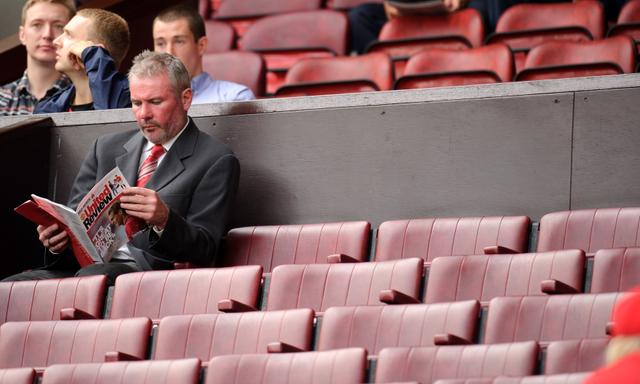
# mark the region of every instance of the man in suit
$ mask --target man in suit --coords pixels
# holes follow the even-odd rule
[[[192,99],[189,74],[180,60],[168,54],[145,51],[137,56],[129,73],[132,107],[139,129],[111,134],[98,138],[83,163],[71,191],[69,206],[75,208],[88,191],[107,173],[117,165],[132,186],[124,190],[121,205],[138,231],[131,234],[131,240],[117,251],[109,263],[90,265],[79,270],[68,250],[69,236],[56,225],[38,227],[39,239],[50,252],[57,256],[56,260],[44,268],[11,276],[6,280],[25,280],[96,274],[106,274],[112,283],[119,274],[135,271],[172,268],[174,262],[190,262],[204,266],[211,265],[217,253],[237,187],[239,172],[239,162],[229,148],[212,137],[200,131],[187,115]]]

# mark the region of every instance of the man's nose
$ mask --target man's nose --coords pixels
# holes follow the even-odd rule
[[[148,120],[152,118],[152,113],[151,109],[146,103],[142,103],[138,108],[138,115],[139,119],[144,120]]]
[[[167,43],[165,52],[171,55],[175,56],[175,53],[174,55],[175,50],[173,44],[169,43]]]
[[[56,38],[55,33],[55,29],[53,25],[48,23],[44,25],[43,37],[53,41]]]

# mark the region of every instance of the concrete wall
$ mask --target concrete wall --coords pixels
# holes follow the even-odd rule
[[[0,12],[0,39],[10,36],[16,33],[20,24],[21,16],[21,11],[24,4],[26,0],[2,0],[2,12]]]

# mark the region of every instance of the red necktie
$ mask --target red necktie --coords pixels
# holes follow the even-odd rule
[[[152,176],[158,165],[159,158],[166,152],[163,146],[159,144],[156,144],[152,147],[151,152],[143,162],[138,171],[138,178],[136,184],[137,187],[143,187]],[[125,230],[129,239],[131,239],[134,234],[146,227],[146,223],[140,219],[132,217],[128,217],[125,223]]]

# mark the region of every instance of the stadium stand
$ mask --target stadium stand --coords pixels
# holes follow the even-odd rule
[[[523,70],[517,74],[516,80],[523,81],[606,75],[611,75],[634,72],[636,67],[636,50],[634,40],[627,36],[618,36],[611,38],[593,41],[572,42],[568,41],[551,41],[543,43],[531,49],[526,59]]]
[[[593,271],[590,288],[590,293],[618,292],[627,291],[640,284],[640,248],[614,248],[612,249],[602,249],[597,251],[594,256]]]
[[[255,312],[172,316],[163,318],[159,324],[156,341],[154,359],[159,360],[191,358],[195,357],[206,363],[215,356],[230,354],[309,351],[312,346],[314,312],[308,308],[283,311]]]
[[[106,290],[106,276],[90,276],[88,277],[42,280],[36,281],[0,282],[0,325],[10,321],[26,321],[92,318],[96,319],[102,317],[104,301]]]
[[[464,9],[459,11],[440,15],[421,15],[397,17],[387,22],[383,27],[378,37],[378,41],[374,42],[367,48],[367,52],[386,52],[391,56],[395,64],[395,73],[396,77],[403,75],[406,62],[410,56],[427,47],[434,48],[464,49],[481,46],[484,38],[484,25],[480,14],[475,9]]]
[[[487,345],[398,348],[386,348],[380,351],[377,363],[375,383],[400,382],[410,382],[431,383],[439,379],[494,377],[502,375],[519,376],[530,375],[535,372],[536,360],[538,352],[538,345],[534,342],[522,342],[522,343]]]
[[[156,321],[169,315],[200,314],[257,310],[263,269],[259,266],[242,266],[216,269],[209,268],[166,271],[150,271],[120,275],[116,280],[110,315],[112,319],[135,317],[147,317]]]
[[[377,355],[383,348],[392,347],[429,346],[473,343],[476,338],[477,322],[480,306],[477,301],[466,301],[454,303],[375,306],[333,307],[327,309],[324,315],[316,347],[319,351],[335,349],[357,347],[365,348],[370,355]]]
[[[236,228],[229,231],[225,241],[225,250],[220,261],[220,266],[249,265],[261,265],[266,273],[271,272],[276,266],[284,264],[304,264],[325,263],[330,262],[329,257],[333,260],[350,261],[366,261],[368,256],[368,248],[371,226],[367,221],[355,221],[353,222],[344,222],[298,225],[263,226]]]
[[[515,71],[513,55],[509,47],[503,44],[493,44],[465,50],[458,50],[431,48],[419,52],[410,57],[406,65],[403,76],[397,79],[394,85],[394,89],[406,89],[479,84],[512,81]]]
[[[215,357],[209,362],[205,384],[232,384],[251,383],[262,384],[281,383],[284,377],[289,383],[317,383],[356,384],[366,382],[366,350],[358,348],[331,351],[272,354],[256,354],[234,355]]]
[[[548,375],[554,374],[586,372],[595,370],[605,365],[605,353],[609,340],[608,338],[591,338],[593,339],[570,340],[550,342],[547,348],[544,365],[544,373]]]
[[[367,55],[309,59],[303,59],[294,64],[287,73],[283,86],[276,91],[275,95],[282,97],[361,92],[365,92],[391,89],[394,77],[391,59],[384,53],[372,53]]]
[[[210,37],[208,40],[208,44],[206,49],[206,53],[216,53],[229,51],[234,48],[236,37],[235,31],[229,24],[222,22],[211,20],[205,20],[205,27],[206,35]]]
[[[342,12],[328,10],[311,11],[282,14],[265,17],[255,22],[238,41],[239,49],[253,51],[259,53],[264,57],[267,67],[267,93],[272,94],[282,85],[288,69],[296,62],[302,58],[311,57],[328,57],[347,54],[347,41],[348,19]]]
[[[332,264],[282,265],[274,269],[271,278],[267,303],[267,310],[277,310],[299,308],[310,308],[320,313],[333,306],[373,305],[392,304],[404,304],[419,303],[423,264],[420,258],[380,262]]]
[[[487,253],[525,253],[527,248],[530,219],[525,216],[497,216],[493,217],[426,218],[422,219],[396,220],[383,222],[378,229],[375,257],[375,261],[381,261],[417,257],[422,258],[425,262],[430,264],[435,257],[454,255],[473,255]]]
[[[245,85],[250,88],[256,97],[261,97],[265,95],[266,89],[266,65],[263,58],[258,54],[252,52],[240,51],[229,51],[231,52],[213,53],[208,53],[203,55],[203,70],[208,73],[215,79],[229,81]]]
[[[551,40],[562,40],[579,41],[599,39],[604,37],[605,20],[604,9],[599,2],[590,0],[570,3],[536,4],[537,3],[517,4],[508,8],[500,17],[496,26],[496,32],[488,36],[486,42],[491,43],[502,42],[510,46],[515,55],[516,68],[517,72],[523,68],[527,53],[530,49],[543,42]]]
[[[496,297],[509,296],[532,296],[557,293],[581,293],[583,289],[585,258],[584,252],[580,250],[504,255],[449,256],[436,258],[431,265],[424,299],[425,303],[433,303],[466,300],[478,300],[485,303]]]
[[[114,362],[99,364],[65,364],[49,366],[44,372],[41,384],[67,384],[80,383],[87,384],[110,383],[128,384],[149,383],[166,383],[195,384],[199,383],[200,369],[200,361],[196,359],[185,359],[181,360],[122,362]]]

